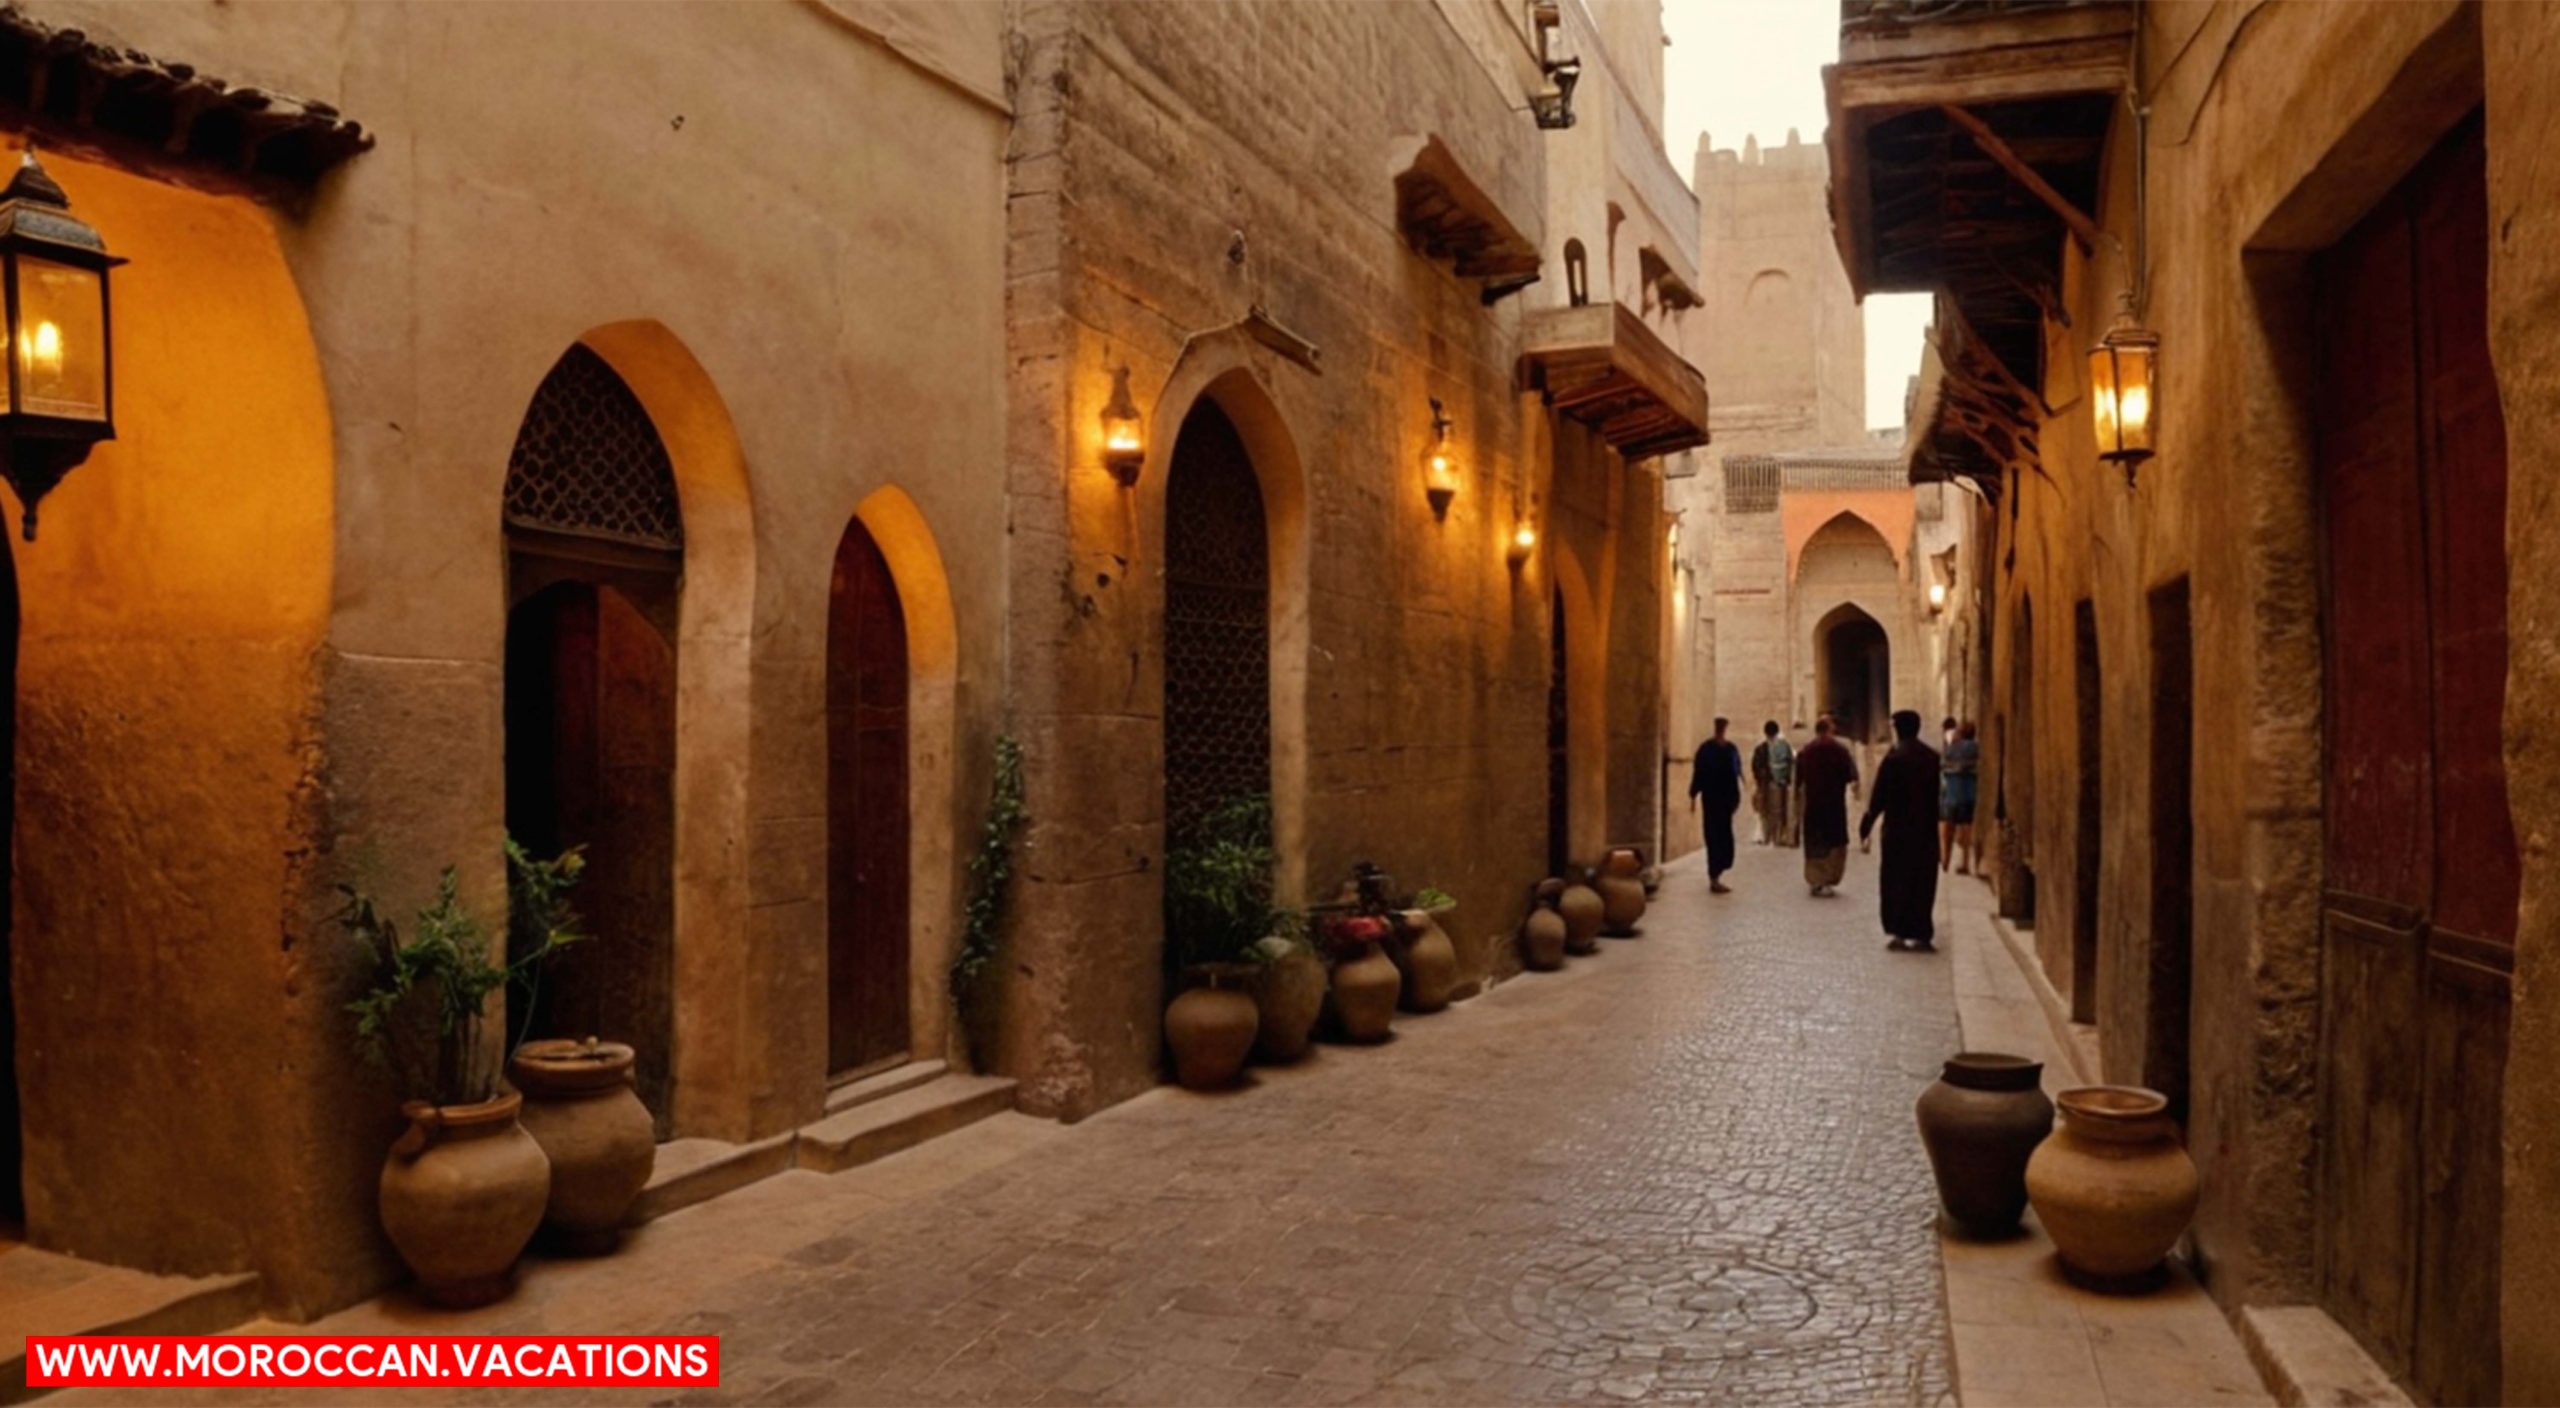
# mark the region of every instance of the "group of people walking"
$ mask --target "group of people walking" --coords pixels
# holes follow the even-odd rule
[[[1817,720],[1812,738],[1799,749],[1771,719],[1747,762],[1728,734],[1730,720],[1716,718],[1713,735],[1696,752],[1689,793],[1692,812],[1702,812],[1711,892],[1725,895],[1738,848],[1734,827],[1747,775],[1759,825],[1758,844],[1803,847],[1805,883],[1817,898],[1834,895],[1845,874],[1850,836],[1848,794],[1859,786],[1859,761],[1837,734],[1837,720],[1827,713]],[[1979,746],[1974,725],[1949,719],[1943,725],[1944,754],[1921,741],[1922,716],[1907,709],[1892,714],[1895,743],[1877,765],[1856,832],[1862,852],[1870,847],[1880,822],[1884,833],[1879,890],[1889,949],[1933,951],[1936,875],[1963,852],[1962,873],[1971,873]]]

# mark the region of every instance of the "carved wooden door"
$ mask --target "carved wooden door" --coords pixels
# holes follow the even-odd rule
[[[2501,1103],[2518,875],[2499,737],[2505,678],[2504,430],[2486,334],[2486,204],[2480,124],[2473,118],[2319,263],[2321,475],[2325,556],[2326,808],[2318,1270],[2322,1301],[2391,1370],[2430,1401],[2485,1402],[2497,1399]]]
[[[840,541],[832,580],[827,675],[829,850],[829,949],[828,990],[830,1071],[844,1072],[896,1060],[909,1052],[909,948],[908,647],[902,605],[885,559],[869,532],[857,521]]]

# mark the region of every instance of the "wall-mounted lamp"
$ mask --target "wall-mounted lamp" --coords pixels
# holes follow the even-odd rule
[[[2090,393],[2100,458],[2122,464],[2130,487],[2139,464],[2156,451],[2157,398],[2155,378],[2159,335],[2135,323],[2129,293],[2123,309],[2100,343],[2090,350]]]
[[[7,453],[0,467],[20,499],[23,537],[35,539],[38,502],[101,441],[115,439],[112,417],[113,364],[108,270],[127,261],[107,254],[100,233],[71,214],[67,196],[40,164],[30,145],[14,177],[0,193],[0,285],[5,285],[6,396],[0,400],[0,441]]]
[[[1948,598],[1948,589],[1945,583],[1934,581],[1928,585],[1927,595],[1929,606],[1933,612],[1942,610]]]
[[[1538,540],[1536,530],[1525,518],[1516,527],[1507,546],[1506,557],[1509,564],[1514,570],[1525,564],[1534,551]]]
[[[1563,25],[1561,5],[1550,0],[1534,0],[1530,14],[1537,33],[1540,68],[1553,88],[1531,96],[1531,109],[1538,127],[1554,131],[1574,126],[1573,94],[1581,74],[1578,56],[1555,56],[1555,41]]]
[[[1123,366],[1115,371],[1112,395],[1101,413],[1105,465],[1116,480],[1125,487],[1133,487],[1137,481],[1145,456],[1143,425],[1129,389],[1130,368]]]
[[[1424,458],[1427,497],[1435,518],[1444,520],[1458,489],[1458,466],[1449,443],[1449,433],[1454,423],[1444,412],[1443,403],[1436,397],[1430,399],[1432,414],[1432,439]]]
[[[1676,557],[1679,549],[1681,538],[1681,523],[1675,519],[1670,523],[1667,534],[1667,543],[1669,551]]]

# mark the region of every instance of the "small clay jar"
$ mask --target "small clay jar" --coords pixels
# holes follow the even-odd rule
[[[2159,1091],[2123,1086],[2095,1086],[2065,1090],[2057,1098],[2061,1122],[2029,1160],[2024,1179],[2031,1203],[2067,1269],[2102,1284],[2144,1278],[2157,1269],[2192,1219],[2199,1196],[2198,1174]]]
[[[1253,1058],[1267,1064],[1283,1064],[1297,1060],[1311,1048],[1314,1027],[1322,1012],[1328,982],[1322,960],[1304,943],[1293,943],[1281,956],[1263,965],[1249,985],[1257,1011],[1257,1026],[1252,1049]]]
[[[1567,883],[1559,896],[1557,907],[1567,926],[1566,950],[1569,954],[1586,955],[1598,951],[1597,939],[1605,923],[1606,905],[1600,893],[1589,885],[1576,881]]]
[[[518,1122],[523,1097],[510,1089],[487,1101],[452,1107],[413,1100],[402,1107],[411,1127],[391,1148],[380,1177],[378,1207],[384,1230],[417,1279],[423,1298],[456,1309],[487,1304],[509,1292],[515,1261],[542,1220],[550,1183],[550,1166],[542,1149]]]
[[[633,1090],[634,1049],[623,1043],[554,1039],[525,1043],[509,1060],[509,1077],[525,1098],[520,1121],[550,1161],[551,1180],[543,1223],[562,1249],[582,1254],[609,1252],[619,1239],[627,1213],[652,1174],[656,1144],[652,1117]]]
[[[1182,992],[1168,1005],[1163,1021],[1165,1037],[1173,1055],[1177,1080],[1184,1087],[1198,1092],[1225,1088],[1236,1081],[1253,1046],[1259,1023],[1256,1001],[1242,986],[1243,976],[1224,965],[1202,965],[1185,975],[1198,984]]]
[[[1569,926],[1556,908],[1564,887],[1560,880],[1547,880],[1537,887],[1531,908],[1523,922],[1517,941],[1523,966],[1530,971],[1552,971],[1564,966]]]
[[[1454,945],[1427,911],[1416,909],[1399,912],[1398,921],[1405,938],[1399,949],[1400,1005],[1410,1013],[1434,1013],[1446,1008],[1456,984],[1457,960]]]
[[[1603,900],[1603,934],[1614,937],[1633,937],[1647,906],[1645,889],[1639,876],[1642,866],[1641,854],[1632,848],[1616,848],[1607,854],[1594,885]]]
[[[1374,941],[1362,941],[1352,955],[1337,962],[1332,970],[1330,1000],[1334,1028],[1346,1041],[1373,1042],[1385,1040],[1391,1033],[1393,1016],[1402,982],[1395,964]]]
[[[2040,1089],[2041,1062],[1999,1053],[1962,1052],[1945,1060],[1942,1076],[1919,1097],[1916,1111],[1918,1126],[1949,1222],[1968,1236],[1993,1237],[2014,1231],[2027,1204],[2025,1172],[2029,1158],[2053,1129],[2053,1106]]]

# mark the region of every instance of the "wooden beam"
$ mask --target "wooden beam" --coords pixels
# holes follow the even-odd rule
[[[2034,168],[2020,158],[1985,122],[1965,108],[1951,103],[1939,105],[1948,120],[1964,130],[1981,150],[2062,219],[2085,254],[2093,253],[2106,237],[2093,220],[2055,190]]]

